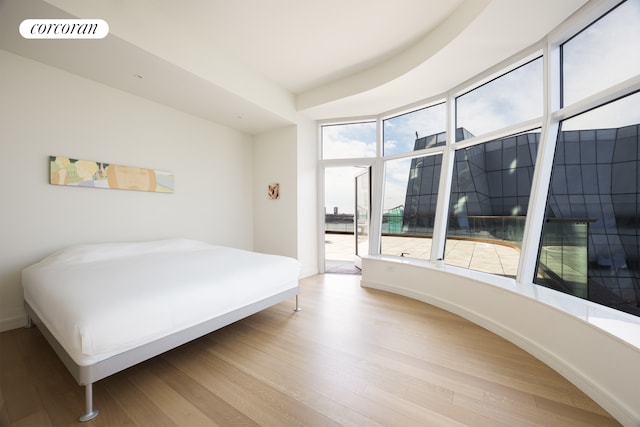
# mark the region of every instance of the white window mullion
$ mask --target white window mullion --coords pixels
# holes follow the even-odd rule
[[[321,274],[325,273],[325,263],[326,259],[325,254],[325,167],[322,162],[318,162],[317,173],[317,219],[318,217],[317,225],[318,247],[318,272]]]
[[[446,231],[453,172],[455,153],[454,147],[456,135],[455,122],[455,100],[451,93],[447,97],[447,112],[446,143],[444,149],[442,161],[438,191],[436,212],[434,222],[434,228],[432,240],[431,257],[433,263],[439,259],[444,259],[444,255],[446,239]]]
[[[553,118],[553,113],[559,109],[560,105],[560,46],[547,44],[544,54],[544,100],[543,123],[536,161],[523,237],[516,279],[517,284],[531,284],[536,273],[538,252],[545,216],[547,198],[551,176],[559,125],[558,121]]]
[[[371,187],[370,202],[371,200],[370,213],[369,236],[369,254],[379,254],[380,250],[382,215],[383,205],[382,201],[384,189],[384,163],[382,159],[383,147],[383,126],[381,117],[378,117],[376,122],[377,132],[377,156],[372,166],[370,175]]]

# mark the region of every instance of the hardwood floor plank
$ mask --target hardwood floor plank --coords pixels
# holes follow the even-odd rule
[[[15,421],[12,425],[16,427],[49,427],[53,425],[46,411],[40,411]]]
[[[549,367],[502,338],[462,318],[419,301],[359,287],[359,276],[319,275],[302,281],[301,312],[293,313],[293,301],[284,302],[94,384],[94,401],[101,414],[89,424],[93,426],[144,425],[165,426],[185,425],[234,426],[417,426],[619,426],[603,409]],[[0,424],[11,425],[81,425],[76,419],[84,409],[84,394],[35,327],[0,333]]]
[[[7,426],[11,423],[10,418],[8,413],[4,396],[2,389],[2,383],[0,379],[0,426]],[[1,364],[0,367],[2,366]]]
[[[598,406],[592,401],[589,409],[583,409],[582,401],[580,406],[566,404],[542,397],[536,396],[536,404],[538,408],[547,410],[555,415],[557,424],[560,425],[590,426],[597,427],[614,426],[618,424],[614,421]]]
[[[325,415],[316,412],[297,404],[295,400],[264,383],[255,379],[222,360],[206,352],[200,351],[194,354],[194,349],[189,348],[179,354],[175,354],[176,359],[171,359],[179,361],[185,372],[195,378],[216,394],[246,414],[251,414],[252,419],[260,425],[333,425]],[[187,355],[192,359],[197,359],[197,363],[189,363],[188,367],[186,360],[179,360]]]
[[[11,422],[17,422],[18,420],[25,419],[44,410],[42,403],[39,397],[23,354],[20,350],[19,342],[20,338],[24,331],[20,330],[15,330],[2,333],[0,343],[1,352],[0,353],[0,384],[4,398],[4,403],[8,417]]]
[[[157,376],[164,381],[210,419],[217,424],[221,426],[244,426],[248,427],[257,425],[253,420],[204,387],[200,382],[195,379],[190,377],[177,367],[172,364],[167,362],[164,357],[160,357],[153,360],[148,367]]]
[[[157,410],[165,414],[178,425],[183,424],[191,426],[201,426],[216,427],[220,425],[210,419],[168,384],[160,378],[150,369],[146,365],[144,367],[135,371],[130,380],[139,392],[155,403]]]
[[[553,425],[553,419],[550,414],[540,411],[534,406],[523,406],[505,405],[500,402],[496,404],[496,401],[480,400],[457,394],[454,398],[454,405],[464,408],[475,413],[483,418],[491,420],[497,424],[526,427]]]
[[[489,380],[465,373],[467,356],[460,363],[463,369],[457,369],[438,367],[432,362],[424,362],[424,358],[418,358],[408,352],[402,352],[388,349],[399,347],[398,342],[383,348],[370,343],[357,345],[363,350],[357,357],[367,357],[370,361],[374,361],[374,373],[366,373],[367,381],[374,381],[374,376],[380,376],[379,372],[390,371],[386,379],[381,378],[376,385],[387,391],[391,391],[387,384],[405,384],[408,393],[412,390],[408,385],[422,379],[423,384],[414,386],[429,390],[436,390],[437,394],[432,394],[430,401],[445,396],[451,401],[454,392],[450,389],[454,389],[456,393],[460,393],[462,386],[465,394],[480,400],[484,398],[487,388],[504,396],[506,392],[512,400],[514,394],[527,400],[529,406],[535,406],[535,401],[532,395],[524,392],[520,393],[517,389],[502,387],[497,383]],[[412,358],[414,367],[409,371],[398,364],[398,360],[407,360]],[[336,359],[330,353],[321,354],[320,360],[327,360]],[[503,360],[499,359],[491,366],[502,366]],[[434,369],[442,373],[438,378],[433,375]],[[522,369],[521,363],[514,368],[516,373]],[[452,374],[456,381],[446,381]],[[378,356],[385,352],[385,357]],[[421,392],[413,392],[415,396]],[[420,366],[421,370],[414,366]],[[424,378],[425,372],[428,378]]]
[[[379,402],[387,408],[396,412],[404,414],[414,420],[420,425],[424,426],[443,427],[457,427],[466,425],[459,422],[445,414],[433,411],[429,408],[417,404],[400,396],[387,392],[374,386],[368,386],[365,391],[365,396],[371,400]]]
[[[248,346],[243,340],[243,335],[241,331],[234,335],[235,340],[216,340],[215,346],[207,350],[231,364],[247,368],[254,375],[272,386],[290,395],[300,402],[325,414],[342,425],[362,426],[367,425],[388,425],[389,418],[373,419],[362,414],[356,409],[362,406],[367,407],[366,413],[370,412],[372,405],[367,402],[363,403],[362,393],[366,384],[362,381],[356,381],[324,364],[320,366],[308,361],[318,357],[312,353],[319,348],[315,345],[310,347],[305,353],[305,344],[299,341],[297,346],[279,346],[265,350],[269,356],[262,359],[256,359],[255,352],[250,352]],[[233,330],[243,329],[244,325],[236,325]],[[333,364],[337,361],[330,359],[323,359]],[[265,339],[261,333],[259,341]],[[299,356],[291,355],[298,352]],[[245,357],[250,353],[251,357]],[[254,332],[251,336],[256,337]]]
[[[168,427],[177,426],[181,424],[175,422],[161,410],[157,402],[151,399],[136,386],[132,379],[136,374],[133,369],[126,371],[126,375],[116,374],[104,380],[100,384],[127,416],[133,425],[151,425],[159,427]],[[100,409],[102,413],[106,410],[101,406]]]
[[[389,356],[385,358],[379,357],[374,371],[379,372],[386,370],[392,370],[391,376],[376,383],[378,387],[382,387],[386,391],[391,391],[385,385],[391,381],[391,377],[398,383],[406,384],[407,390],[413,389],[408,385],[416,380],[415,379],[420,377],[420,369],[415,369],[403,379],[397,370],[398,366],[397,361],[400,354],[396,351],[391,351],[387,350]],[[452,400],[453,392],[439,385],[428,383],[422,384],[428,391],[433,392],[424,402],[433,403],[437,401],[440,403],[439,410],[444,411],[444,406]],[[368,359],[376,358],[378,353],[387,349],[376,348],[374,345],[369,344],[364,351],[369,354]],[[478,417],[478,414],[467,412],[465,417],[458,417],[467,422],[472,422],[480,426],[482,422]],[[451,404],[448,413],[458,412],[458,414],[466,412],[461,408],[455,408]],[[478,387],[475,391],[476,395],[481,398],[484,396],[484,390]],[[495,420],[486,419],[483,425],[496,425]],[[419,391],[415,391],[414,396],[425,396],[424,388]],[[368,373],[367,377],[370,382],[375,382],[374,378],[375,374]],[[534,406],[535,400],[528,394],[528,400],[531,406]],[[447,423],[454,423],[455,418],[446,420]],[[429,419],[430,424],[436,423],[435,419]],[[330,355],[324,355],[323,359],[330,358]],[[462,381],[461,384],[467,384],[467,381]],[[414,389],[419,386],[415,385]]]
[[[385,425],[396,423],[403,425],[418,425],[403,414],[388,410],[362,396],[368,381],[353,376],[353,362],[349,362],[331,349],[326,349],[315,343],[306,343],[306,338],[300,337],[295,343],[289,342],[284,345],[277,345],[264,351],[269,355],[261,367],[256,352],[250,352],[250,345],[243,342],[246,338],[254,344],[268,339],[264,334],[246,333],[246,324],[233,325],[234,339],[228,341],[225,337],[215,340],[220,344],[219,353],[227,356],[229,363],[252,367],[264,372],[274,372],[292,378],[292,384],[286,387],[288,393],[292,393],[296,398],[308,404],[310,400],[300,396],[312,393],[326,404],[341,402],[347,405],[347,420],[358,419],[357,425],[368,425],[373,422]],[[281,384],[287,380],[277,379],[270,384]],[[244,354],[250,354],[250,360],[243,360]],[[369,421],[363,417],[362,413],[368,414]],[[335,418],[335,413],[330,412],[330,417]],[[253,320],[263,317],[257,314]],[[359,363],[363,360],[359,359],[354,362]],[[347,422],[342,418],[341,423]]]
[[[3,380],[3,389],[6,390],[6,402],[8,417],[12,422],[20,420],[41,412],[45,409],[32,383],[24,378],[16,378],[18,379]]]

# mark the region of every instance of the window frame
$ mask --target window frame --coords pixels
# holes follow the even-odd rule
[[[438,267],[438,260],[443,259],[446,236],[449,201],[455,155],[457,150],[533,129],[540,128],[541,132],[521,250],[516,277],[512,279],[457,267],[451,267],[452,272],[486,282],[515,289],[535,287],[534,279],[540,242],[553,161],[560,122],[640,90],[640,74],[568,105],[561,105],[561,45],[581,32],[623,2],[616,0],[603,0],[598,2],[590,2],[541,40],[477,75],[443,93],[436,94],[418,102],[357,120],[375,120],[377,124],[376,157],[363,159],[322,159],[322,147],[319,151],[318,176],[323,176],[324,168],[334,165],[372,165],[372,208],[369,255],[373,257],[395,259],[394,255],[380,255],[380,236],[382,216],[382,199],[384,192],[384,166],[386,161],[442,153],[442,161],[431,253],[431,259],[427,261],[405,258],[401,262],[428,267]],[[487,83],[541,56],[543,61],[543,111],[542,116],[455,143],[455,98]],[[444,98],[446,104],[447,136],[445,145],[422,150],[383,156],[383,120],[441,103]],[[329,123],[353,122],[353,118],[318,121],[318,128]],[[319,187],[319,201],[324,195],[324,189]],[[322,247],[319,253],[324,254]]]

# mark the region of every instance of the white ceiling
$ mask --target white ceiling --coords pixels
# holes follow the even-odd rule
[[[298,114],[317,119],[374,114],[393,109],[447,90],[538,41],[588,0],[573,0],[347,0],[0,0],[0,48],[240,130],[254,134],[295,122]],[[24,18],[102,18],[110,25],[110,35],[101,40],[24,40],[16,30]]]

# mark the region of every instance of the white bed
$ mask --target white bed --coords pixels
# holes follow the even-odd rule
[[[99,413],[93,407],[92,384],[96,381],[294,296],[296,311],[298,306],[300,263],[292,258],[240,250],[187,239],[171,239],[151,242],[80,245],[61,250],[24,269],[22,275],[25,305],[30,318],[39,328],[79,384],[85,386],[86,412],[79,418],[87,422]]]

